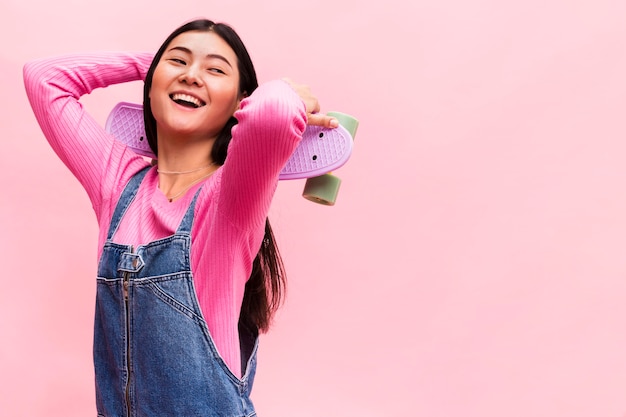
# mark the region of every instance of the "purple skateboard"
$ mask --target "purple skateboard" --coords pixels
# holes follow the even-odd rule
[[[334,129],[314,126],[308,126],[305,131],[302,140],[280,173],[279,179],[286,180],[308,178],[303,195],[307,199],[324,205],[334,205],[340,182],[339,178],[332,176],[330,172],[344,165],[350,157],[353,149],[353,137],[356,133],[358,121],[352,117],[341,113],[328,113],[339,120],[340,126]],[[124,102],[120,102],[111,111],[106,122],[105,129],[120,141],[124,143],[136,153],[149,158],[155,158],[145,137],[142,105]]]

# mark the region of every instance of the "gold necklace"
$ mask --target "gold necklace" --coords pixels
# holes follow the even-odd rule
[[[191,183],[180,191],[180,192],[173,196],[169,197],[166,194],[166,198],[167,198],[169,202],[173,202],[173,200],[179,197],[193,186],[201,181],[206,178],[212,175],[215,171],[211,171],[210,173],[204,175]]]
[[[157,168],[157,173],[159,173],[167,175],[174,175],[185,174],[194,173],[210,167],[214,165],[216,163],[212,162],[209,165],[194,169],[186,171],[164,171]]]

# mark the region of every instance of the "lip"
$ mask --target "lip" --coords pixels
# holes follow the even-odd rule
[[[177,94],[181,94],[186,95],[193,97],[201,103],[203,103],[198,108],[204,107],[207,103],[208,102],[196,94],[188,91],[182,90],[179,90],[171,92],[168,95],[171,100],[173,96]]]

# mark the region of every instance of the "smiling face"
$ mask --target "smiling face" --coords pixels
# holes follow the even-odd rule
[[[176,36],[166,48],[155,69],[149,94],[151,109],[157,124],[157,134],[159,138],[169,137],[203,139],[213,139],[219,133],[238,107],[241,98],[239,92],[239,76],[237,56],[230,46],[219,36],[211,31],[189,31]]]

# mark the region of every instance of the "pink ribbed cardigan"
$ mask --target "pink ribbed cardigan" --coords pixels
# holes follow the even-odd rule
[[[285,81],[272,81],[261,85],[249,98],[242,100],[240,109],[235,115],[239,123],[235,126],[226,162],[208,179],[190,189],[184,197],[170,203],[158,188],[158,178],[155,167],[149,171],[113,240],[118,243],[138,245],[171,235],[176,229],[196,190],[203,185],[195,209],[191,255],[193,276],[200,306],[214,342],[222,358],[235,376],[241,377],[240,350],[237,324],[246,281],[250,274],[252,262],[262,242],[265,222],[280,170],[299,142],[306,125],[306,115],[303,101]],[[99,53],[65,56],[34,61],[24,65],[24,82],[31,106],[45,136],[56,153],[80,182],[89,196],[99,224],[98,252],[102,251],[112,214],[121,192],[131,177],[148,163],[109,135],[84,109],[78,98],[96,89],[119,83],[143,80],[154,55],[146,53]]]

